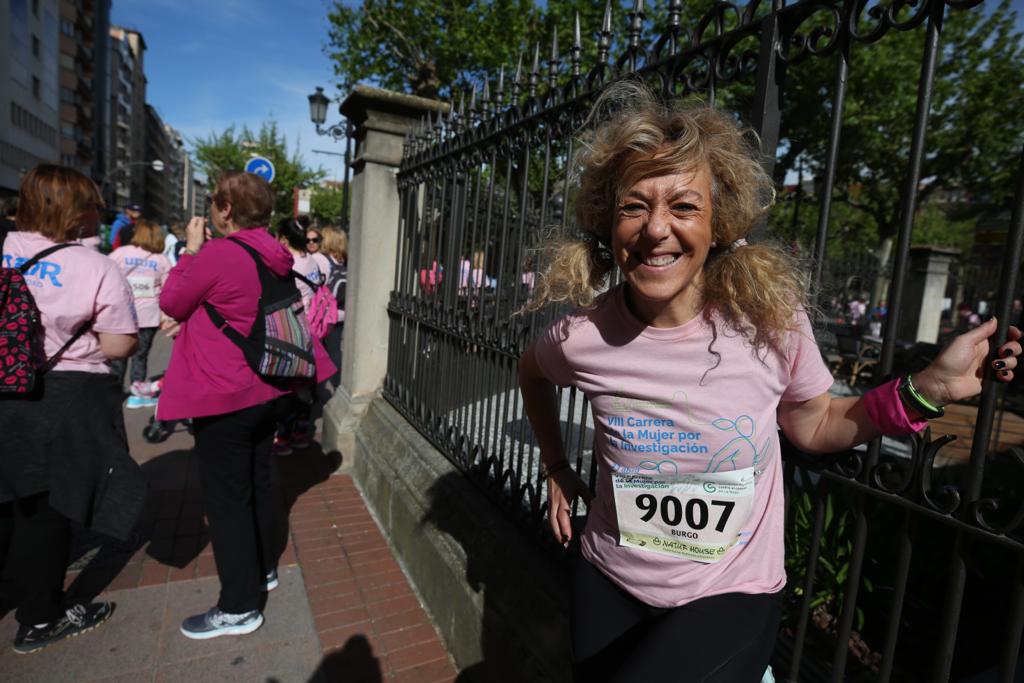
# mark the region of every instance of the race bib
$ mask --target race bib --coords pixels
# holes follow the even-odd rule
[[[128,276],[128,281],[135,298],[155,298],[157,294],[156,291],[156,282],[153,278],[137,276]]]
[[[648,551],[709,563],[718,562],[740,539],[740,532],[746,524],[753,508],[755,473],[753,468],[730,472],[675,474],[612,474],[620,544]]]

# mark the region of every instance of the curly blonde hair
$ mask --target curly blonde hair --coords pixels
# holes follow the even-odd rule
[[[747,239],[774,199],[774,185],[762,166],[756,133],[742,127],[726,114],[708,106],[662,102],[641,83],[626,81],[611,86],[596,103],[571,167],[579,188],[574,202],[578,236],[555,236],[540,253],[544,267],[528,309],[536,309],[548,302],[565,302],[580,306],[591,306],[615,265],[611,247],[611,234],[617,208],[625,192],[639,180],[675,173],[687,173],[706,165],[711,174],[713,247],[703,266],[700,305],[705,319],[711,321],[715,313],[759,349],[769,347],[780,351],[785,333],[796,328],[796,312],[808,308],[805,281],[793,257],[775,244],[761,242],[736,248],[736,240]]]

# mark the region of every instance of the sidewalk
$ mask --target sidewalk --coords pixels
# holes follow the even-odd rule
[[[68,594],[80,598],[98,597],[118,603],[114,614],[104,626],[31,655],[16,655],[10,647],[17,627],[12,614],[0,615],[0,678],[7,682],[94,681],[342,681],[349,683],[400,681],[429,683],[454,680],[457,671],[350,476],[330,476],[338,461],[316,447],[276,460],[280,487],[278,549],[281,586],[268,596],[263,627],[253,635],[192,642],[178,632],[181,619],[215,604],[219,586],[205,524],[190,435],[181,427],[163,444],[147,444],[140,435],[153,410],[127,411],[126,421],[133,454],[150,480],[152,495],[140,526],[145,540],[131,546],[82,531],[74,533]],[[166,363],[167,344],[159,342],[150,366],[160,369]]]

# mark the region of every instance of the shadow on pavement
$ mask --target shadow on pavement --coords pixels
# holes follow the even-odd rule
[[[357,635],[350,637],[342,649],[334,651],[323,659],[311,678],[309,683],[380,683],[383,679],[379,660],[374,656],[371,645],[365,636]]]
[[[73,529],[69,571],[81,570],[67,591],[69,600],[91,600],[109,588],[129,588],[135,584],[117,586],[114,581],[124,572],[127,578],[131,573],[127,571],[129,563],[156,563],[179,569],[186,568],[207,549],[209,538],[205,522],[197,467],[191,449],[177,449],[152,458],[141,465],[150,487],[150,495],[129,542],[124,542],[81,528]],[[277,522],[273,542],[274,557],[280,559],[287,547],[290,511],[296,500],[311,487],[326,480],[341,465],[341,455],[336,451],[324,454],[317,443],[308,448],[285,457],[275,457],[274,477],[277,493],[275,509]]]

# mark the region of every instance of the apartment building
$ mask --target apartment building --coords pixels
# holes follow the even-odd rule
[[[119,26],[110,26],[108,38],[108,58],[109,107],[107,114],[107,134],[104,146],[107,151],[104,192],[109,207],[119,209],[131,204],[144,202],[147,164],[153,160],[145,157],[146,117],[146,79],[144,68],[145,41],[139,32]]]
[[[38,163],[59,161],[59,144],[58,133],[60,129],[58,75],[59,35],[59,9],[56,0],[0,0],[0,83],[5,86],[0,88],[0,195],[10,195],[17,192],[22,175]]]
[[[111,4],[110,0],[59,0],[59,114],[60,128],[59,145],[60,163],[77,169],[102,183],[106,166],[104,145],[108,88],[109,82],[105,75],[107,71],[107,39]]]

